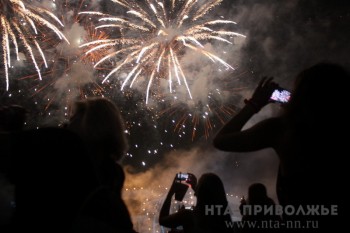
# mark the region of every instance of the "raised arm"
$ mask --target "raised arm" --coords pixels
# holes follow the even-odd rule
[[[167,221],[168,217],[170,214],[170,210],[172,197],[175,193],[175,189],[173,188],[174,184],[174,181],[165,199],[161,209],[160,212],[159,219],[159,223],[160,225],[168,227],[168,223]]]
[[[182,225],[186,222],[188,218],[188,214],[186,210],[181,211],[181,210],[176,213],[170,214],[170,211],[172,196],[181,188],[178,186],[182,184],[175,182],[175,180],[174,180],[170,189],[165,199],[162,207],[160,211],[159,220],[159,224],[162,226],[170,228],[174,228]]]
[[[236,152],[252,151],[264,148],[269,146],[271,128],[274,128],[274,119],[263,121],[246,130],[241,131],[243,127],[253,115],[261,110],[266,105],[270,102],[270,97],[274,91],[278,86],[276,83],[272,82],[272,78],[268,78],[264,77],[260,82],[258,86],[255,90],[251,98],[245,101],[245,106],[222,128],[215,137],[213,142],[215,147],[218,149],[226,151],[238,151]]]

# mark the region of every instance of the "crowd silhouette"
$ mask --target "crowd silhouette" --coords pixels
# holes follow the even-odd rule
[[[129,212],[121,196],[122,189],[125,177],[123,169],[117,162],[123,155],[128,146],[124,133],[124,123],[119,110],[111,101],[105,98],[90,98],[76,103],[75,110],[68,124],[63,127],[45,127],[37,129],[21,130],[17,128],[11,131],[2,132],[1,137],[6,139],[6,151],[1,156],[6,165],[1,172],[5,174],[9,181],[15,185],[15,213],[12,220],[6,227],[6,232],[21,232],[25,231],[46,232],[119,232],[127,233],[134,232]],[[16,114],[23,115],[18,110]]]
[[[0,165],[0,173],[15,186],[15,210],[11,221],[2,227],[2,232],[106,232],[135,233],[129,210],[122,197],[122,190],[125,179],[124,171],[119,162],[128,149],[124,121],[117,106],[107,98],[89,98],[75,103],[74,112],[65,127],[45,127],[37,129],[24,129],[27,109],[17,105],[0,107],[0,144],[1,148]],[[350,78],[349,72],[339,65],[331,63],[318,63],[300,72],[296,78],[289,102],[283,104],[280,115],[261,121],[247,129],[243,129],[247,122],[265,106],[274,102],[271,98],[272,92],[281,87],[271,78],[263,78],[250,98],[245,100],[245,105],[217,134],[213,141],[214,147],[223,151],[248,153],[266,148],[273,148],[278,156],[279,161],[276,189],[278,199],[277,203],[268,197],[265,185],[261,183],[254,183],[249,187],[247,200],[242,200],[240,207],[243,222],[253,222],[272,221],[280,223],[291,221],[299,221],[302,225],[311,220],[317,222],[317,227],[309,229],[278,229],[279,232],[314,232],[341,229],[342,219],[345,215],[345,204],[346,194],[344,184],[338,184],[345,179],[348,119],[347,105],[349,100],[347,82]],[[277,230],[272,228],[260,229],[235,225],[231,217],[232,212],[219,211],[229,208],[224,185],[220,177],[214,173],[206,172],[197,180],[196,176],[190,173],[188,177],[180,183],[176,174],[159,214],[159,224],[174,231],[180,227],[184,233],[271,232]],[[181,199],[188,187],[192,187],[196,197],[196,205],[191,209],[180,208],[177,213],[170,213],[171,204],[174,196]],[[273,208],[278,205],[283,211],[276,213],[246,212],[245,209]],[[297,214],[286,211],[285,207],[301,211]]]

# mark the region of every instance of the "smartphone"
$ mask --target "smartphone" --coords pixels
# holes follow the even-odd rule
[[[189,174],[187,173],[177,173],[176,178],[177,180],[181,181],[185,181],[189,179]]]
[[[287,90],[282,88],[279,88],[275,90],[274,91],[271,96],[270,99],[271,101],[281,103],[286,103],[290,100],[291,92]]]

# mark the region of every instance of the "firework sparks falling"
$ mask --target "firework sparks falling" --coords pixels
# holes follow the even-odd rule
[[[29,55],[41,80],[41,75],[39,67],[35,57],[36,57],[35,51],[39,53],[46,67],[47,67],[47,64],[45,56],[38,42],[38,25],[51,30],[62,40],[64,40],[69,43],[63,34],[56,26],[45,19],[45,17],[49,18],[62,26],[64,26],[59,19],[49,11],[45,9],[27,5],[21,0],[0,1],[0,30],[2,33],[2,42],[3,62],[5,71],[6,85],[6,90],[9,90],[9,69],[11,66],[11,43],[14,47],[17,59],[19,61],[19,55],[20,45],[17,38],[19,38],[28,55]],[[33,51],[33,47],[37,49]]]
[[[213,108],[208,104],[204,106],[197,107],[193,110],[190,110],[187,108],[180,110],[183,114],[182,115],[177,122],[174,119],[173,121],[175,124],[174,131],[178,133],[185,133],[186,124],[193,124],[191,136],[192,142],[196,135],[198,129],[202,124],[204,133],[206,139],[208,139],[210,132],[214,127],[211,119],[213,115],[219,118],[223,123],[223,117],[232,116],[235,112],[234,108],[227,106],[222,106],[215,108]]]
[[[234,105],[225,105],[222,100],[218,99],[220,96],[220,90],[216,89],[215,92],[208,92],[208,98],[207,103],[203,103],[199,100],[198,103],[187,104],[189,103],[178,102],[175,98],[172,104],[168,107],[159,112],[159,117],[165,117],[170,118],[173,125],[173,132],[178,134],[179,137],[185,136],[185,134],[189,133],[193,142],[197,134],[204,135],[206,139],[208,139],[212,130],[216,127],[216,123],[223,124],[236,113],[236,109]],[[193,102],[192,100],[189,102]]]
[[[170,131],[174,132],[180,138],[190,137],[194,142],[196,137],[200,136],[204,136],[207,141],[210,137],[211,133],[223,125],[236,114],[236,113],[239,108],[236,104],[238,102],[243,91],[248,89],[240,83],[240,80],[245,78],[248,72],[245,70],[236,69],[234,77],[230,74],[215,81],[209,77],[214,76],[203,68],[203,74],[197,73],[196,76],[204,76],[199,83],[194,83],[193,93],[196,97],[196,100],[184,100],[184,95],[173,95],[165,94],[157,101],[163,103],[158,105],[156,117],[167,119],[169,120]],[[198,92],[202,92],[200,96]]]
[[[86,11],[79,13],[99,16],[99,22],[104,23],[95,28],[112,29],[118,28],[121,32],[117,38],[111,39],[97,40],[81,45],[81,47],[94,47],[86,52],[86,54],[97,52],[102,49],[116,47],[115,51],[100,59],[95,65],[96,68],[102,63],[117,56],[122,58],[103,80],[102,83],[106,82],[111,76],[123,70],[129,70],[128,73],[121,86],[122,91],[128,82],[131,86],[141,77],[147,78],[146,103],[148,103],[149,96],[152,84],[159,83],[161,79],[167,80],[170,92],[174,91],[174,85],[173,78],[178,86],[184,84],[191,99],[192,97],[188,81],[184,70],[181,65],[181,57],[184,53],[186,49],[192,50],[205,56],[215,63],[219,63],[228,69],[235,69],[218,56],[211,52],[205,49],[201,42],[206,41],[210,42],[214,40],[231,44],[227,37],[240,36],[244,37],[244,35],[231,31],[221,29],[217,30],[214,28],[227,24],[236,24],[235,22],[227,20],[211,20],[207,21],[203,18],[209,11],[221,3],[222,0],[205,1],[205,3],[199,4],[197,0],[178,1],[174,0],[170,2],[160,1],[146,0],[144,5],[135,1],[117,0],[110,0],[127,9],[127,17],[123,17],[113,16],[99,12]]]
[[[71,43],[69,44],[51,38],[45,41],[44,50],[47,48],[47,55],[50,68],[42,73],[43,81],[35,82],[36,84],[32,89],[34,92],[33,96],[38,95],[46,101],[45,111],[51,111],[57,106],[65,106],[65,116],[69,116],[72,103],[77,99],[83,99],[89,96],[101,96],[104,92],[104,87],[96,83],[95,76],[99,75],[99,71],[93,69],[93,64],[107,54],[101,50],[100,53],[92,53],[85,55],[85,52],[90,48],[86,46],[84,51],[78,47],[82,44],[92,40],[99,40],[106,39],[108,35],[103,32],[98,32],[88,19],[87,21],[85,17],[78,17],[77,13],[83,9],[86,10],[90,8],[91,4],[85,4],[85,0],[80,0],[67,2],[68,1],[57,2],[52,10],[56,10],[56,14],[61,15],[64,11],[66,15],[61,17],[65,27],[63,32]],[[23,78],[31,78],[38,80],[37,75],[33,75]]]

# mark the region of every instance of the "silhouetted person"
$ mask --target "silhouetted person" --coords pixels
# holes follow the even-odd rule
[[[134,232],[130,216],[127,208],[122,198],[122,189],[125,178],[124,172],[118,162],[125,153],[128,148],[125,132],[124,123],[117,106],[107,98],[88,98],[88,99],[76,102],[74,113],[71,118],[67,128],[78,134],[84,142],[88,152],[87,155],[94,165],[94,169],[100,186],[90,197],[86,202],[81,212],[81,222],[79,231],[86,232],[99,232],[103,231],[108,232]]]
[[[9,167],[9,158],[10,160],[9,153],[10,147],[13,135],[14,134],[22,130],[24,126],[26,118],[27,110],[23,107],[19,105],[11,105],[7,106],[1,106],[0,109],[0,145],[2,153],[0,155],[0,172],[7,176],[8,171]]]
[[[274,232],[276,231],[271,224],[279,224],[275,221],[281,221],[280,216],[276,213],[275,208],[275,203],[267,194],[267,190],[264,184],[258,183],[251,184],[248,189],[248,200],[242,200],[239,208],[242,215],[242,222],[254,222],[254,224],[258,224],[254,227],[252,227],[247,224],[244,225],[242,232]],[[272,210],[269,213],[268,210]],[[255,227],[259,225],[259,228]]]
[[[10,105],[6,106],[0,106],[0,149],[1,147],[0,156],[0,218],[5,218],[0,220],[0,225],[4,224],[9,224],[10,219],[13,214],[14,208],[13,197],[14,199],[13,189],[13,185],[9,181],[9,175],[11,168],[11,158],[10,154],[13,142],[15,137],[14,135],[23,130],[26,118],[26,109],[19,105]],[[0,226],[3,230],[5,226]]]
[[[264,120],[243,131],[243,127],[251,117],[267,104],[271,103],[270,98],[271,94],[279,86],[270,79],[262,79],[251,98],[246,101],[246,105],[219,131],[214,140],[215,147],[221,150],[245,152],[254,151],[270,147],[274,149],[279,157],[280,163],[277,184],[277,192],[280,204],[285,206],[290,205],[298,206],[323,205],[327,208],[336,206],[338,215],[341,215],[344,207],[345,193],[343,186],[338,183],[344,178],[345,167],[344,152],[348,150],[348,143],[344,136],[349,128],[349,111],[345,110],[349,102],[348,86],[347,84],[350,79],[349,73],[339,65],[327,63],[319,63],[303,71],[297,76],[290,100],[285,106],[280,116]],[[330,228],[337,228],[340,218],[329,213],[323,217],[318,211],[316,215],[306,214],[295,216],[284,213],[284,219],[311,219],[321,220],[318,227],[323,229]]]
[[[195,195],[197,199],[197,203],[193,210],[185,209],[180,209],[177,213],[169,214],[172,196],[178,191],[178,183],[174,180],[161,209],[159,217],[159,224],[169,228],[174,228],[182,226],[184,233],[213,233],[220,232],[224,233],[233,231],[233,227],[226,197],[224,186],[220,178],[216,174],[210,173],[205,173],[200,178],[197,185],[191,181],[190,182],[195,191]]]
[[[55,233],[68,232],[71,230],[80,209],[91,192],[97,188],[97,182],[91,162],[86,156],[85,146],[77,135],[65,129],[57,128],[40,128],[42,129],[28,130],[20,132],[13,136],[11,143],[10,158],[11,158],[9,178],[11,182],[15,185],[15,213],[11,228],[13,232],[22,232],[26,231],[35,232],[50,232]]]

